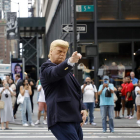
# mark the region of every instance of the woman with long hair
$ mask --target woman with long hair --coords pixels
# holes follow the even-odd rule
[[[32,119],[31,111],[32,113],[31,106],[30,95],[32,95],[32,92],[31,87],[28,82],[28,80],[24,79],[23,82],[23,86],[20,86],[20,92],[23,97],[24,95],[24,100],[22,105],[21,103],[22,113],[22,122],[23,126],[30,126],[28,125],[34,126],[34,122],[33,124]],[[28,120],[29,124],[27,124],[26,114],[26,110],[27,110],[28,116]]]
[[[16,86],[13,79],[10,78],[8,82],[9,82],[9,86],[13,91],[13,95],[11,96],[12,100],[12,105],[13,109],[16,101]]]

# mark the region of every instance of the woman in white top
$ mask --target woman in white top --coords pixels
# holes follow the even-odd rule
[[[38,119],[35,124],[35,125],[40,124],[41,111],[44,110],[44,119],[43,124],[47,124],[46,119],[47,109],[47,105],[46,105],[44,91],[41,85],[40,86],[39,84],[37,89],[39,93],[40,91],[39,95],[38,104],[39,102],[38,113]]]
[[[32,123],[32,118],[31,111],[32,113],[31,106],[30,96],[32,93],[31,86],[29,85],[28,80],[24,79],[23,82],[23,86],[20,86],[20,92],[23,97],[24,95],[24,100],[22,105],[21,103],[22,113],[22,122],[23,126],[29,126],[30,125],[33,126],[34,126],[33,121]],[[26,111],[27,109],[28,117],[29,125],[28,125],[27,122],[26,115]]]
[[[4,129],[7,130],[12,130],[8,127],[9,121],[14,121],[13,114],[12,104],[11,95],[13,95],[13,91],[10,87],[9,89],[9,86],[6,80],[4,80],[3,85],[4,86],[0,88],[0,92],[1,100],[4,101],[4,109],[2,109],[0,110],[1,114],[0,112],[1,120],[1,129],[4,130]],[[4,122],[6,122],[6,128],[4,128]]]
[[[138,80],[138,85],[135,89],[136,99],[137,113],[137,122],[139,126],[140,124],[140,80]]]
[[[13,79],[10,78],[8,82],[9,82],[10,87],[13,91],[13,95],[11,95],[12,101],[12,105],[13,109],[16,101],[16,86]]]

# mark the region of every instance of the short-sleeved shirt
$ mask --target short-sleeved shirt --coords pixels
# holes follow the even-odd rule
[[[89,103],[94,102],[94,99],[95,95],[94,97],[95,93],[96,92],[97,92],[96,86],[91,84],[89,85],[88,85],[84,88],[83,99],[83,103]],[[83,86],[83,84],[81,87],[82,90]]]
[[[140,87],[137,86],[135,89],[135,93],[137,97],[138,95],[140,98],[140,94],[137,94],[138,91],[140,91]]]
[[[111,97],[105,97],[105,93],[107,89],[106,87],[105,87],[100,96],[100,106],[107,105],[114,105],[114,97],[113,93],[111,93]],[[109,88],[112,90],[114,90],[114,85],[113,84],[109,84]],[[101,85],[100,86],[98,91],[101,91],[102,87],[103,89],[103,84]]]
[[[39,93],[39,97],[38,102],[45,102],[45,97],[43,88],[41,88],[41,91]],[[41,86],[42,85],[38,85],[38,88],[37,89],[39,90]]]
[[[132,83],[133,84],[137,84],[138,83],[138,79],[136,78],[132,79],[131,77]]]
[[[127,93],[130,92],[131,93],[134,89],[134,87],[132,83],[130,83],[126,85],[125,92],[125,97],[127,97]],[[132,93],[128,99],[128,101],[132,101],[133,100],[132,95]]]

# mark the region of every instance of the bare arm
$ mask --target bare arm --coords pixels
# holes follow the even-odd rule
[[[138,93],[139,94],[140,94],[140,90],[136,92]]]
[[[28,91],[29,89],[29,95],[33,95],[32,94],[31,86],[30,85]]]
[[[84,84],[82,89],[82,93],[84,93],[84,89],[86,86],[86,84]]]
[[[39,87],[38,92],[40,92],[42,88],[42,86],[40,86],[40,89]]]
[[[24,96],[25,90],[22,85],[21,87],[20,85],[20,92],[22,96]]]

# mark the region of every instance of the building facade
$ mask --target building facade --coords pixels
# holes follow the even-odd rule
[[[129,76],[131,71],[135,72],[137,78],[140,78],[140,59],[139,55],[140,41],[140,0],[76,0],[76,6],[82,7],[79,11],[77,8],[76,18],[77,16],[77,24],[83,24],[87,26],[87,33],[81,33],[77,43],[77,48],[81,53],[83,57],[79,62],[80,66],[83,65],[86,67],[83,71],[83,82],[86,76],[90,76],[94,80],[96,85],[98,85],[101,83],[103,75],[109,75],[111,80],[116,86],[121,84],[123,76]],[[45,45],[45,54],[46,60],[49,51],[49,47],[51,42],[56,39],[64,39],[70,43],[70,48],[68,52],[68,56],[67,57],[71,56],[72,52],[75,51],[73,45],[73,33],[66,33],[62,31],[62,24],[73,24],[73,0],[45,0],[43,6],[43,16],[46,17],[46,22]],[[87,56],[86,48],[90,45],[97,45],[97,52],[96,56]],[[93,8],[93,11],[87,10],[88,6]]]

